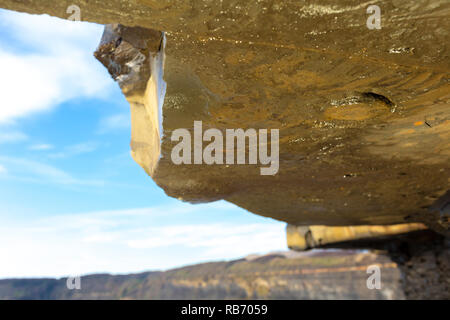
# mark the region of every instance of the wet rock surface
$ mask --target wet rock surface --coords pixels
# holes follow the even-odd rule
[[[446,1],[381,1],[376,4],[382,8],[382,29],[370,31],[366,26],[368,4],[357,1],[323,1],[318,4],[312,1],[113,1],[57,1],[22,1],[0,0],[0,7],[33,13],[45,13],[67,18],[66,8],[73,3],[80,7],[82,20],[100,23],[116,23],[141,29],[121,28],[135,39],[117,47],[120,52],[105,59],[123,66],[121,58],[137,50],[164,54],[164,80],[167,85],[162,107],[157,93],[148,96],[149,82],[158,87],[162,80],[146,79],[150,71],[143,69],[139,77],[118,82],[137,89],[133,93],[123,90],[132,106],[133,135],[131,145],[135,159],[169,195],[189,202],[201,202],[225,199],[257,214],[300,225],[374,225],[421,222],[445,234],[447,229],[441,222],[441,214],[428,208],[449,189],[450,128],[449,43],[450,4]],[[201,120],[205,128],[216,128],[223,131],[229,128],[280,129],[280,170],[276,176],[261,176],[257,165],[205,165],[175,166],[169,157],[174,143],[170,141],[171,133],[178,128],[192,129],[194,121]],[[122,75],[109,64],[109,69],[116,79]],[[159,30],[165,33],[165,45],[161,46]]]

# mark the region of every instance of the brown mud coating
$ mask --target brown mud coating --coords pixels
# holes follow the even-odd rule
[[[370,225],[422,222],[442,233],[448,232],[448,226],[442,219],[442,211],[432,206],[449,191],[450,163],[450,56],[450,4],[447,0],[380,1],[376,3],[382,10],[382,30],[368,30],[366,8],[372,3],[353,0],[297,1],[210,1],[202,0],[160,1],[47,1],[22,1],[0,0],[0,7],[32,13],[46,13],[67,19],[66,7],[73,4],[80,6],[82,20],[105,24],[112,23],[157,30],[139,33],[148,48],[137,48],[135,43],[124,41],[142,51],[147,63],[158,50],[164,50],[158,30],[165,33],[165,59],[164,77],[167,87],[162,113],[162,125],[158,120],[156,107],[140,89],[126,96],[132,105],[133,135],[131,144],[134,158],[170,196],[192,202],[203,202],[224,199],[257,214],[297,225]],[[259,166],[219,165],[175,166],[170,160],[172,130],[179,128],[193,128],[193,120],[202,120],[204,128],[280,129],[280,170],[276,176],[260,176]],[[147,78],[142,76],[135,88],[148,87]]]

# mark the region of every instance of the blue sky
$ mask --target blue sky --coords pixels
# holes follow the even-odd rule
[[[0,260],[0,278],[21,277],[56,277],[100,272],[125,273],[168,268],[206,261],[238,258],[250,254],[286,249],[284,228],[285,224],[251,214],[224,201],[200,205],[192,205],[167,197],[131,158],[129,148],[130,132],[129,107],[118,87],[93,55],[104,28],[99,25],[67,21],[46,16],[36,16],[0,10],[0,125]]]

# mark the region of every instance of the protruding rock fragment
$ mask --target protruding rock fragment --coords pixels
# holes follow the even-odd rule
[[[150,175],[156,167],[160,154],[162,127],[162,107],[165,91],[165,83],[162,77],[164,60],[164,34],[159,31],[137,27],[127,27],[116,24],[105,26],[105,30],[99,46],[94,56],[106,67],[113,78],[117,81],[130,105],[131,110],[132,132],[131,148],[133,157]]]
[[[298,226],[288,225],[286,229],[288,247],[291,249],[301,251],[333,244],[340,244],[345,242],[363,240],[372,240],[383,237],[387,237],[415,231],[428,229],[423,224],[417,223],[411,224],[404,224],[385,226],[351,226],[339,227],[317,226]]]

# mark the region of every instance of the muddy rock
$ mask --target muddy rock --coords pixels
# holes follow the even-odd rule
[[[443,234],[449,231],[440,211],[429,209],[449,190],[450,150],[450,87],[449,83],[450,3],[444,0],[401,0],[376,2],[381,9],[381,29],[368,29],[367,24],[369,3],[354,0],[336,1],[251,1],[241,0],[219,1],[202,0],[164,1],[140,0],[118,1],[22,1],[0,0],[0,7],[31,13],[44,13],[68,19],[68,5],[79,5],[82,20],[106,24],[117,24],[113,36],[107,32],[96,55],[121,86],[132,108],[132,153],[134,158],[170,196],[192,202],[203,202],[224,199],[257,214],[297,225],[382,225],[406,223],[424,223]],[[173,130],[181,128],[192,130],[194,121],[202,121],[204,129],[279,129],[280,170],[273,176],[262,176],[256,165],[175,165],[171,160]]]

